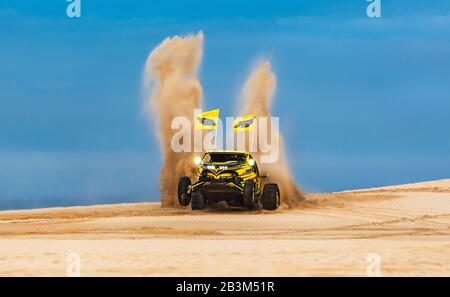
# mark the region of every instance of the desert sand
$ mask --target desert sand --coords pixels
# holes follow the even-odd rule
[[[436,181],[396,186],[322,194],[307,194],[307,200],[300,208],[292,209],[282,208],[274,212],[260,210],[248,211],[222,208],[193,212],[189,209],[162,209],[159,203],[142,203],[11,211],[0,211],[0,276],[65,276],[74,253],[80,257],[80,276],[328,276],[366,276],[371,252],[380,256],[380,272],[382,276],[450,276],[450,179]]]

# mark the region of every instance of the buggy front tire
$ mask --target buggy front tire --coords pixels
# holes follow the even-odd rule
[[[191,184],[191,182],[190,178],[186,176],[182,176],[179,180],[178,185],[178,200],[180,205],[185,206],[189,205],[189,204],[191,201],[191,196],[188,192],[188,189]]]
[[[247,180],[246,182],[245,180],[243,195],[243,203],[245,208],[249,209],[253,209],[255,206],[255,184],[253,180]]]
[[[263,191],[261,199],[262,207],[263,209],[268,210],[275,210],[279,207],[280,203],[280,191],[278,185],[273,183],[270,183],[265,185]]]

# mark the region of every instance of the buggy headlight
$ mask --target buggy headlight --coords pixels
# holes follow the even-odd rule
[[[213,165],[207,165],[207,169],[210,170],[215,170],[215,166]]]
[[[255,165],[255,160],[253,159],[249,159],[248,162],[249,165],[251,166]]]
[[[197,155],[194,159],[194,163],[197,165],[201,164],[201,158],[198,156]]]

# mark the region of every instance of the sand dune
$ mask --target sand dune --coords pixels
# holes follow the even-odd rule
[[[421,182],[390,186],[370,188],[366,189],[355,190],[345,191],[343,192],[378,192],[403,192],[407,191],[412,192],[450,192],[450,179],[441,179],[441,180]]]
[[[45,275],[66,276],[68,254],[75,253],[81,257],[81,275],[212,275],[216,276],[233,275],[311,275],[315,276],[332,275],[366,275],[368,253],[377,253],[381,259],[381,275],[389,276],[418,275],[450,275],[450,179],[438,181],[326,194],[308,194],[306,202],[297,209],[280,209],[274,212],[258,210],[215,209],[202,212],[193,212],[189,209],[162,209],[158,203],[145,203],[59,208],[0,212],[0,275]]]

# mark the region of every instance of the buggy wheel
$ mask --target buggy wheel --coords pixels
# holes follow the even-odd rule
[[[247,180],[244,185],[243,197],[243,201],[244,207],[246,207],[248,209],[253,209],[255,206],[255,184],[253,180]]]
[[[186,176],[182,176],[179,180],[178,185],[178,200],[180,205],[185,206],[189,205],[189,204],[191,201],[191,196],[192,195],[188,194],[188,189],[191,184],[190,178]]]
[[[261,199],[261,201],[263,209],[270,210],[275,210],[279,207],[280,203],[280,193],[278,185],[273,183],[270,183],[265,185],[263,191]]]
[[[204,197],[202,193],[198,191],[197,192],[193,192],[191,196],[192,200],[191,205],[192,210],[200,210],[205,209],[206,205],[206,202]]]

